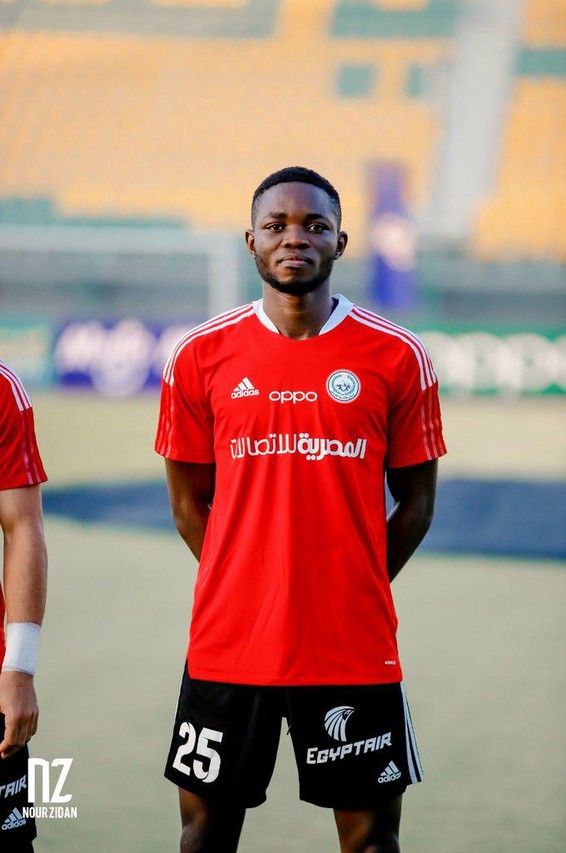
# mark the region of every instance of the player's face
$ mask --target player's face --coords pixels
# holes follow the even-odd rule
[[[329,279],[335,259],[341,257],[346,245],[348,235],[338,230],[337,218],[328,196],[322,189],[305,183],[291,182],[280,184],[267,190],[260,198],[254,230],[246,233],[248,248],[253,257],[262,280],[280,292],[296,295],[303,295],[317,289]]]

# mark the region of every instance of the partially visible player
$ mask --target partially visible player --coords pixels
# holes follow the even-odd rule
[[[22,808],[27,806],[27,744],[37,730],[38,710],[34,681],[39,635],[45,607],[47,560],[43,526],[40,484],[47,479],[37,447],[31,401],[20,379],[8,366],[0,361],[0,521],[4,542],[3,574],[4,593],[0,590],[0,849],[5,853],[31,853],[36,832],[35,820],[23,817]],[[6,635],[4,629],[4,615],[8,617]]]
[[[338,192],[322,175],[294,166],[267,177],[253,194],[251,226],[245,237],[262,281],[263,298],[213,319],[188,333],[177,345],[165,370],[156,448],[166,459],[169,493],[177,529],[199,562],[189,648],[165,776],[179,787],[182,825],[181,853],[235,853],[246,809],[263,803],[275,760],[282,716],[288,720],[299,773],[301,799],[334,810],[342,853],[397,853],[402,793],[423,778],[395,638],[397,622],[390,584],[425,536],[433,513],[438,458],[445,453],[435,375],[426,347],[415,334],[330,292],[331,270],[346,248]],[[386,517],[384,477],[397,505]]]

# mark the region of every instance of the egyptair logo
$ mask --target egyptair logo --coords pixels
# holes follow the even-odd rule
[[[346,742],[346,724],[349,718],[355,709],[351,706],[338,706],[328,711],[325,716],[324,725],[327,732],[331,737],[338,741]]]

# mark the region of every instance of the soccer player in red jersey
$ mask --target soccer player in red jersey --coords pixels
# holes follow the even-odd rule
[[[231,853],[236,850],[246,808],[262,804],[275,761],[282,717],[287,719],[297,762],[302,800],[333,809],[342,853],[396,853],[403,791],[423,777],[402,678],[395,635],[397,623],[390,585],[427,532],[434,510],[437,458],[445,454],[435,373],[423,342],[409,331],[330,292],[331,268],[346,248],[338,193],[326,179],[303,167],[291,167],[268,176],[254,193],[247,245],[263,283],[263,298],[213,319],[189,332],[176,346],[164,371],[156,450],[165,457],[172,511],[179,532],[199,562],[187,659],[165,775],[179,787],[182,824],[181,853]],[[384,477],[396,504],[386,518]]]
[[[4,559],[3,564],[4,596],[0,587],[0,810],[0,849],[9,853],[27,853],[33,850],[32,842],[36,835],[34,818],[24,818],[21,809],[27,805],[27,743],[37,730],[38,710],[33,680],[35,671],[40,628],[45,608],[47,564],[40,491],[40,485],[46,478],[36,442],[31,402],[18,376],[4,363],[0,361],[0,523],[4,539]],[[5,612],[7,616],[7,632],[3,632]]]

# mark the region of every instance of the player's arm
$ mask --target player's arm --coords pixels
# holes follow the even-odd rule
[[[166,466],[168,490],[174,521],[178,531],[196,558],[200,560],[204,539],[214,493],[215,479],[215,463],[190,463],[173,461],[166,459]]]
[[[433,516],[435,500],[437,473],[437,459],[412,466],[388,469],[386,473],[388,487],[395,502],[394,507],[387,519],[387,565],[389,577],[392,581],[412,555],[424,537],[430,526]]]
[[[26,634],[37,635],[44,616],[46,594],[47,559],[44,535],[40,489],[39,485],[0,490],[0,523],[4,538],[4,590],[8,628],[7,652],[0,678],[0,709],[5,716],[5,735],[0,747],[0,756],[5,758],[25,745],[37,730],[38,710],[32,673],[25,670],[34,669],[34,663],[29,666],[29,648],[25,648]]]

